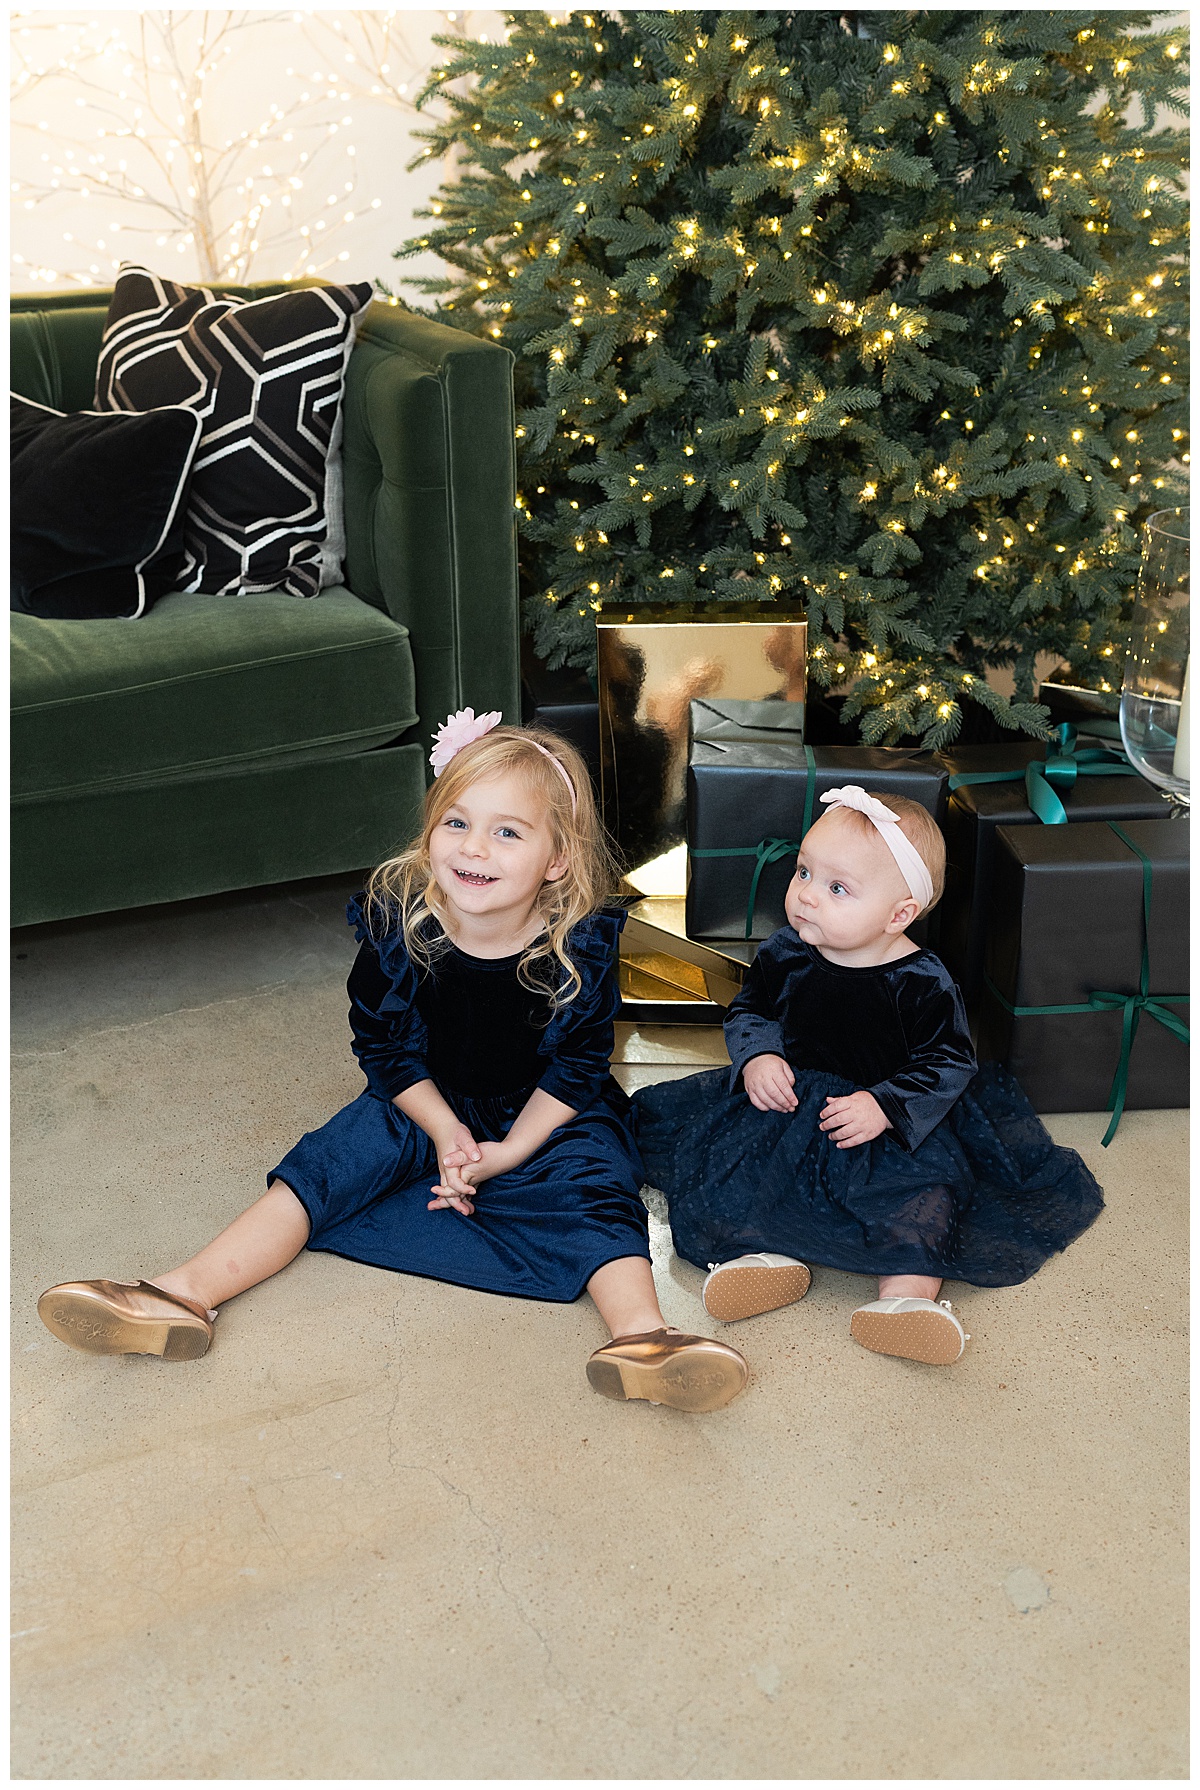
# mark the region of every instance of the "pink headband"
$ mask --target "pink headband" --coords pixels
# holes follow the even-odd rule
[[[502,722],[502,713],[495,711],[476,717],[472,708],[465,708],[449,716],[436,732],[430,758],[436,778],[457,753],[465,746],[483,737]],[[573,816],[577,810],[576,791],[566,768],[556,756],[534,739],[529,738],[528,742],[553,764],[566,785],[570,794]]]
[[[917,900],[922,911],[934,900],[934,887],[928,868],[916,849],[903,833],[897,816],[881,802],[870,796],[858,785],[828,791],[821,796],[822,803],[845,808],[861,813],[873,823],[896,862],[912,896]]]

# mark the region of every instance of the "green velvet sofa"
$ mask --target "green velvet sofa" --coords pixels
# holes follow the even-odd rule
[[[410,836],[426,785],[430,735],[449,711],[467,704],[519,720],[519,694],[512,363],[510,352],[377,300],[363,313],[348,371],[343,435],[348,581],[308,601],[276,593],[234,598],[172,592],[137,621],[11,618],[12,924],[20,925],[361,868],[385,857]],[[19,394],[62,410],[90,409],[108,291],[20,296],[11,301],[11,383]],[[229,290],[254,298],[287,289],[265,284]]]

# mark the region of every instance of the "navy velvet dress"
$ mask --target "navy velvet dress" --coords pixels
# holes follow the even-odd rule
[[[1054,1144],[1015,1080],[995,1063],[977,1071],[959,990],[938,958],[926,949],[878,967],[834,965],[785,925],[763,943],[724,1024],[732,1071],[714,1070],[637,1093],[638,1136],[648,1180],[666,1193],[676,1252],[702,1267],[764,1250],[847,1271],[875,1275],[920,1274],[995,1287],[1023,1282],[1090,1224],[1103,1208],[1101,1190],[1077,1153]],[[866,1088],[874,1095],[893,1127],[868,1143],[841,1151],[818,1124],[825,1099]],[[740,1082],[744,1065],[762,1052],[783,1056],[795,1071],[796,1110],[788,1115],[754,1109]]]
[[[518,956],[484,961],[450,947],[427,974],[412,964],[399,929],[373,937],[359,896],[346,910],[361,945],[348,985],[354,1051],[367,1077],[367,1090],[319,1129],[304,1136],[267,1178],[285,1181],[305,1206],[312,1227],[307,1246],[371,1264],[497,1293],[561,1302],[575,1301],[599,1267],[622,1256],[649,1257],[647,1213],[639,1195],[644,1176],[632,1132],[629,1100],[608,1073],[619,1001],[614,963],[625,914],[607,909],[583,919],[571,932],[567,949],[583,980],[576,998],[554,1015],[549,997],[524,988],[517,977]],[[392,1101],[397,1093],[430,1078],[477,1142],[502,1140],[536,1087],[577,1110],[525,1163],[480,1185],[474,1216],[426,1207],[440,1172],[432,1142]]]

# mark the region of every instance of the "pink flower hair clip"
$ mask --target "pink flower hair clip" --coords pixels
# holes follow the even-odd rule
[[[457,753],[465,746],[483,737],[502,722],[500,710],[476,717],[472,708],[468,707],[450,715],[436,732],[430,759],[436,778]]]

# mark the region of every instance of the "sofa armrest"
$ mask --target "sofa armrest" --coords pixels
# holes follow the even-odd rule
[[[348,584],[357,596],[384,609],[410,631],[422,740],[427,739],[450,711],[469,704],[478,713],[498,708],[509,722],[519,721],[519,661],[512,356],[508,350],[413,314],[398,305],[375,301],[361,319],[347,377],[343,436]]]

